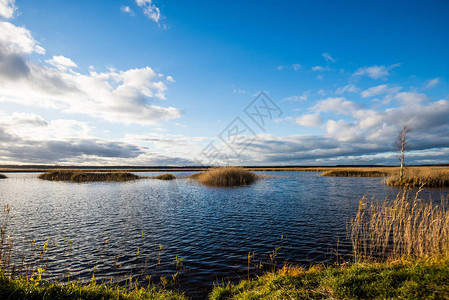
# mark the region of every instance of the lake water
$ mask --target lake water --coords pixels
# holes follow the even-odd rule
[[[400,189],[383,185],[380,178],[345,178],[323,177],[318,173],[302,172],[267,172],[267,177],[250,186],[237,188],[211,188],[200,186],[194,181],[185,178],[169,181],[146,179],[123,183],[89,183],[77,184],[61,182],[50,182],[39,180],[36,173],[8,173],[8,179],[0,180],[0,204],[10,204],[11,210],[8,232],[13,238],[15,254],[29,251],[32,240],[36,239],[35,245],[43,245],[48,238],[48,269],[44,274],[46,278],[91,280],[93,271],[97,280],[112,280],[119,283],[130,276],[143,283],[151,274],[151,280],[157,283],[163,275],[168,281],[178,272],[173,288],[182,290],[192,297],[202,298],[210,291],[214,282],[236,281],[248,277],[248,252],[254,253],[249,270],[250,275],[269,269],[287,262],[304,265],[312,263],[330,263],[336,260],[336,252],[342,259],[350,260],[351,247],[346,238],[346,224],[355,215],[360,198],[365,195],[369,198],[383,199],[387,196],[394,197]],[[448,194],[447,190],[427,190],[421,195],[437,199]],[[175,176],[184,177],[191,173],[178,172]],[[176,256],[184,262],[176,267]],[[158,173],[140,173],[145,176],[153,176]]]

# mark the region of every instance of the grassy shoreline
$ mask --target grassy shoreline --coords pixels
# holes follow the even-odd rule
[[[216,300],[231,299],[357,299],[390,299],[394,298],[411,299],[418,299],[431,298],[444,299],[449,297],[449,259],[405,259],[396,261],[380,263],[360,263],[344,266],[323,267],[318,265],[306,270],[295,267],[285,267],[278,271],[264,275],[254,280],[245,280],[236,285],[226,285],[216,286],[210,295],[210,299]]]
[[[449,297],[449,258],[429,259],[402,258],[397,260],[379,263],[365,263],[361,262],[347,265],[329,266],[316,265],[306,269],[298,267],[286,266],[279,270],[248,280],[243,280],[236,284],[227,284],[215,285],[208,297],[212,300],[237,299],[382,299],[390,298],[417,299],[431,298],[445,299]],[[0,298],[5,299],[155,299],[163,299],[184,300],[190,298],[184,294],[152,286],[127,289],[114,285],[89,283],[83,284],[73,282],[66,284],[53,281],[46,281],[35,283],[23,280],[14,280],[0,273]]]

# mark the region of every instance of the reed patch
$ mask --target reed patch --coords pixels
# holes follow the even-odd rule
[[[197,173],[191,175],[190,178],[198,180],[202,184],[206,186],[213,187],[232,187],[248,185],[255,183],[258,177],[255,173],[246,169],[242,167],[219,167],[217,168],[212,168],[205,172]]]
[[[165,180],[172,180],[177,179],[175,178],[177,177],[172,174],[166,173],[168,174],[162,174],[151,177],[152,179]]]
[[[419,191],[414,197],[410,196],[408,191],[403,190],[399,193],[395,199],[386,199],[382,201],[369,201],[365,198],[361,198],[356,216],[349,224],[349,233],[352,243],[355,260],[390,259],[397,259],[403,256],[423,258],[436,257],[449,257],[449,214],[448,205],[449,199],[442,199],[440,203],[436,204],[430,200],[425,202],[419,198]]]

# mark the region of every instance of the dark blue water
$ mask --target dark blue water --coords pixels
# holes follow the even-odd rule
[[[151,275],[151,281],[158,283],[162,275],[169,281],[178,273],[170,287],[182,290],[194,297],[205,297],[215,282],[237,281],[248,276],[248,252],[255,252],[249,268],[250,276],[287,262],[306,265],[312,263],[330,263],[338,259],[350,260],[351,248],[346,236],[347,222],[355,215],[360,197],[382,199],[387,196],[394,197],[400,190],[382,184],[380,178],[344,178],[322,177],[317,173],[295,172],[269,172],[270,177],[260,180],[252,186],[236,188],[210,188],[201,186],[185,177],[172,181],[161,181],[149,179],[123,183],[82,183],[48,182],[37,179],[37,174],[8,173],[9,178],[0,181],[0,204],[11,204],[11,218],[8,229],[14,244],[15,253],[29,253],[32,240],[36,239],[35,245],[43,245],[46,240],[51,239],[47,247],[48,267],[43,277],[61,279],[68,278],[89,281],[94,273],[97,280],[112,280],[118,282],[130,277],[144,283]],[[447,195],[447,191],[432,190],[423,192],[423,197],[441,198],[441,193]],[[182,267],[174,261],[177,255],[182,261]],[[179,178],[191,173],[175,173]],[[142,173],[151,176],[157,173]]]

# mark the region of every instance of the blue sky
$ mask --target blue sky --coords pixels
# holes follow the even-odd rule
[[[411,126],[409,163],[449,163],[449,57],[449,2],[442,1],[243,1],[214,2],[210,1],[131,0],[115,1],[62,1],[0,0],[0,163],[40,164],[179,165],[210,164],[275,165],[390,164],[397,163],[392,144],[402,125]],[[243,110],[261,91],[283,111],[267,119],[262,131]],[[232,138],[219,135],[239,116],[250,130]],[[208,151],[212,148],[226,160],[217,160]]]

